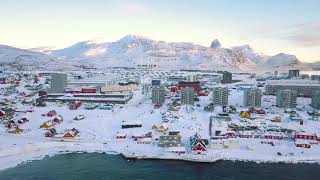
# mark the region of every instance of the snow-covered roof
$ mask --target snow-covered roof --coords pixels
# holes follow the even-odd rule
[[[270,85],[284,85],[301,86],[320,86],[320,82],[319,81],[307,80],[271,80],[267,81],[267,84]]]
[[[138,124],[142,124],[141,121],[125,121],[121,123],[123,124],[121,125],[129,125]]]

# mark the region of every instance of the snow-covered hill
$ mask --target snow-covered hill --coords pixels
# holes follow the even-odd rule
[[[58,70],[71,69],[75,69],[75,67],[66,64],[51,57],[47,55],[27,50],[20,49],[8,46],[2,45],[0,45],[0,62],[1,66],[0,68],[4,70],[18,70],[22,71],[27,70]]]

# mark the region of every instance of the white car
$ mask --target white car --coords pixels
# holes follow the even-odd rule
[[[85,119],[85,116],[81,114],[82,115],[77,115],[74,119],[74,120],[78,120],[77,121]]]

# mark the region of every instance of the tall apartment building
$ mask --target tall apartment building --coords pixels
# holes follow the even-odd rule
[[[59,73],[55,73],[51,75],[51,87],[50,92],[53,93],[62,93],[64,92],[67,85],[67,74]]]
[[[320,91],[315,91],[312,96],[311,103],[311,105],[313,108],[320,109]]]
[[[277,107],[286,108],[295,108],[297,104],[297,92],[295,90],[291,90],[287,89],[285,90],[278,90],[276,98],[276,105]]]
[[[156,86],[152,88],[152,103],[155,104],[163,104],[165,101],[165,96],[166,92],[165,87],[161,86]]]
[[[212,97],[213,104],[216,106],[216,105],[223,106],[227,106],[228,104],[228,88],[226,87],[216,87],[215,89],[214,87],[212,94],[213,94]]]
[[[181,104],[187,104],[192,105],[194,104],[194,100],[196,96],[196,90],[195,92],[194,88],[190,87],[185,87],[187,88],[182,88],[181,91]]]
[[[143,84],[142,87],[142,95],[143,93],[146,97],[147,96],[151,95],[152,85],[150,84]]]
[[[247,107],[261,107],[261,105],[262,91],[260,89],[256,88],[252,88],[248,89],[245,89],[244,92],[244,106]]]

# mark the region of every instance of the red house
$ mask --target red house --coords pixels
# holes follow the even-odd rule
[[[294,139],[298,139],[309,140],[316,140],[318,139],[316,134],[312,134],[304,132],[298,132],[300,133],[296,133],[294,136]]]
[[[117,139],[126,139],[127,136],[126,133],[117,133],[116,138]]]
[[[203,140],[197,132],[194,136],[190,137],[190,143],[191,149],[193,154],[207,154],[207,148],[206,146],[207,144],[204,139]]]
[[[60,115],[58,115],[54,117],[53,122],[59,123],[63,122],[63,117]]]
[[[82,93],[96,93],[96,89],[94,88],[82,88]]]
[[[45,137],[52,137],[57,134],[56,129],[54,128],[52,128],[46,132]]]
[[[55,110],[52,110],[48,112],[47,115],[48,117],[52,117],[58,114],[56,112]]]
[[[296,147],[307,148],[311,148],[311,147],[310,143],[304,140],[296,140],[295,143]]]
[[[4,117],[6,115],[4,111],[0,111],[0,117]]]
[[[199,93],[200,91],[200,82],[196,81],[197,82],[186,82],[183,81],[179,82],[177,86],[180,91],[182,88],[191,87],[193,87],[196,92]]]
[[[74,102],[70,102],[69,105],[69,109],[74,110],[78,109],[82,104],[82,102],[80,101],[72,101]]]
[[[170,92],[175,93],[177,91],[177,87],[173,86],[175,87],[171,87],[170,90]]]

